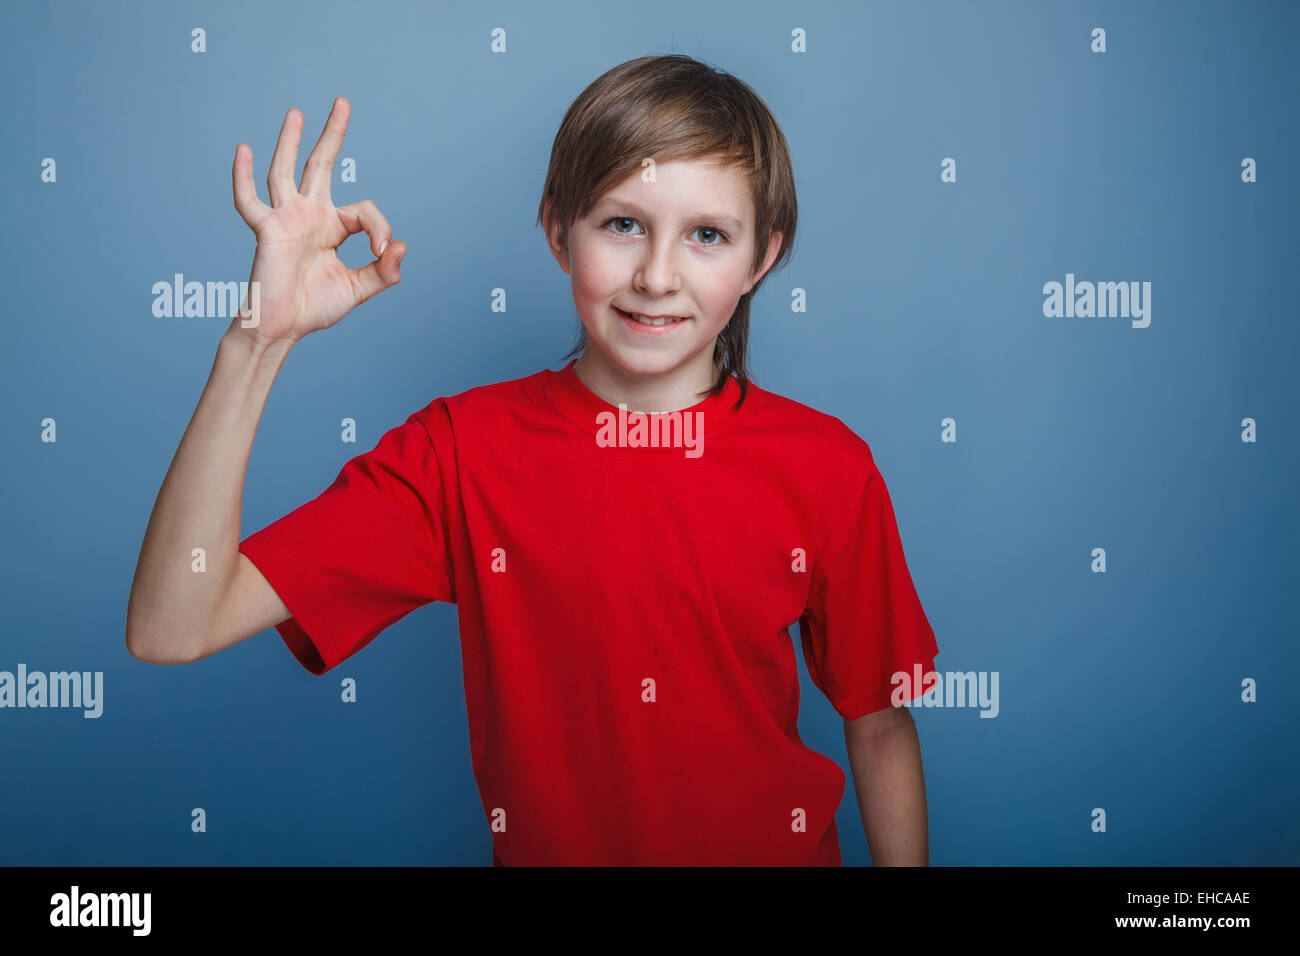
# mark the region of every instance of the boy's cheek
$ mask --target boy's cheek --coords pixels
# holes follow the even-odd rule
[[[611,296],[615,290],[618,282],[617,271],[605,262],[578,254],[572,261],[572,278],[575,294],[588,301]]]

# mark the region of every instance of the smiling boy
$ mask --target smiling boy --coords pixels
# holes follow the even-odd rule
[[[270,208],[253,192],[251,151],[238,147],[233,175],[237,208],[259,238],[251,279],[261,281],[261,317],[254,328],[232,322],[149,522],[128,607],[127,645],[134,656],[164,664],[197,660],[274,625],[293,655],[314,675],[328,672],[410,611],[433,600],[457,603],[472,760],[497,865],[840,865],[835,819],[846,777],[835,761],[804,746],[797,731],[799,683],[789,627],[797,622],[809,674],[845,722],[848,753],[874,862],[928,863],[921,754],[909,711],[890,706],[895,673],[930,672],[937,647],[906,566],[888,491],[865,442],[837,420],[751,383],[746,363],[750,300],[766,274],[789,256],[797,216],[792,172],[782,132],[762,101],[742,82],[685,56],[650,56],[619,65],[592,83],[569,109],[556,136],[539,212],[553,256],[570,278],[582,335],[566,366],[436,399],[349,462],[323,494],[239,542],[239,507],[253,433],[276,373],[294,343],[397,281],[404,248],[372,203],[333,208],[328,183],[350,110],[340,97],[295,189],[292,180],[302,115],[289,110],[269,169]],[[654,424],[691,421],[701,454],[682,454],[683,442],[601,441],[611,415],[667,413]],[[350,233],[366,230],[377,260],[359,271],[344,268],[333,251]],[[179,556],[207,547],[208,573],[194,576]]]

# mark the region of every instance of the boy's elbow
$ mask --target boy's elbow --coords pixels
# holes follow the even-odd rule
[[[910,709],[905,707],[896,707],[892,705],[851,720],[846,717],[844,721],[846,734],[859,739],[869,739],[891,730],[914,722]]]
[[[137,629],[132,629],[128,623],[125,636],[126,649],[130,656],[140,661],[161,665],[171,665],[191,662],[196,658],[178,652],[174,645],[151,640]]]
[[[151,651],[148,646],[137,633],[128,628],[126,632],[125,643],[128,654],[136,660],[152,663],[154,662]]]
[[[138,627],[133,626],[132,615],[128,607],[125,628],[125,646],[129,655],[138,660],[147,660]]]

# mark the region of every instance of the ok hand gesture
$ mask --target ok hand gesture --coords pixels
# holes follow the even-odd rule
[[[268,172],[269,207],[257,197],[253,181],[251,146],[238,143],[232,173],[235,207],[258,239],[249,283],[258,283],[256,325],[243,326],[254,320],[236,318],[232,325],[262,348],[284,339],[292,343],[310,332],[332,326],[357,305],[400,281],[400,263],[407,249],[403,242],[392,242],[389,223],[370,199],[335,208],[329,192],[333,166],[346,132],[350,109],[348,99],[337,97],[323,131],[305,165],[300,186],[295,187],[293,178],[304,117],[292,107],[286,114]],[[346,267],[335,251],[349,235],[362,231],[367,233],[376,260],[360,269]]]

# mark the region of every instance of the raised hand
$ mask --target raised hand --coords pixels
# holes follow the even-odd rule
[[[249,284],[258,283],[258,306],[255,326],[244,327],[254,320],[237,318],[231,323],[260,347],[284,340],[292,342],[313,331],[333,325],[357,305],[400,281],[400,263],[407,249],[403,242],[391,242],[390,224],[370,199],[335,208],[329,192],[333,166],[346,132],[351,107],[347,99],[338,97],[304,168],[300,187],[295,187],[293,179],[304,116],[292,107],[286,114],[268,172],[270,207],[257,198],[252,175],[252,147],[238,143],[232,173],[235,208],[258,238]],[[349,235],[362,231],[367,233],[376,260],[360,269],[346,267],[335,251]]]

